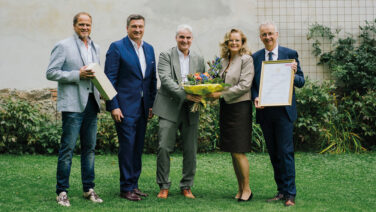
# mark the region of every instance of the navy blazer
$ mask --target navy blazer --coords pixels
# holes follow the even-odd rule
[[[297,63],[297,71],[294,78],[294,86],[299,88],[303,87],[305,82],[304,75],[301,69],[299,60],[298,59],[298,54],[295,50],[280,46],[278,46],[278,60],[290,59],[294,59]],[[260,77],[261,73],[262,61],[265,61],[265,49],[261,49],[252,55],[254,64],[255,74],[253,81],[251,90],[252,94],[252,102],[259,95]],[[283,106],[286,110],[288,117],[291,122],[295,121],[297,118],[297,114],[295,96],[295,91],[293,88],[292,106]],[[256,109],[256,122],[259,123],[263,120],[263,109]]]
[[[140,107],[143,94],[145,116],[147,117],[149,113],[149,108],[152,108],[157,89],[156,68],[154,49],[150,44],[143,42],[143,47],[146,63],[145,77],[142,76],[141,66],[135,50],[128,36],[127,36],[120,40],[111,43],[106,55],[105,69],[105,73],[118,93],[112,100],[106,102],[106,107],[107,111],[112,111],[113,109],[120,108],[125,117],[135,117]]]

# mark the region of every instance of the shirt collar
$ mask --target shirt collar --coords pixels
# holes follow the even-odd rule
[[[79,37],[76,33],[74,33],[74,37],[81,43],[84,44],[84,43]],[[87,40],[88,42],[88,46],[91,46],[91,42],[92,42],[90,37],[89,36]]]
[[[132,44],[135,49],[138,49],[138,46],[136,42],[129,38]],[[140,47],[143,47],[143,43],[144,43],[142,39]]]
[[[276,46],[271,52],[273,52],[273,55],[277,55],[278,57],[278,42]],[[267,56],[270,51],[268,51],[265,47],[265,53]]]
[[[177,46],[177,51],[180,59],[181,57],[184,58],[185,57],[184,53],[181,52]],[[190,54],[190,50],[188,53],[188,57]]]

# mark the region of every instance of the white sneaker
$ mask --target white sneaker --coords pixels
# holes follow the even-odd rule
[[[87,199],[95,203],[101,203],[104,201],[95,193],[94,189],[89,189],[89,191],[88,192],[84,192],[83,196]]]
[[[70,203],[66,192],[61,192],[56,198],[58,204],[66,207],[70,207]]]

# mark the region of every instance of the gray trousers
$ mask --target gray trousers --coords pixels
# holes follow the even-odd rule
[[[193,186],[193,182],[196,170],[197,137],[198,132],[198,119],[191,122],[195,123],[189,123],[188,117],[188,113],[185,108],[182,108],[178,121],[174,122],[164,119],[160,117],[159,122],[159,143],[157,157],[157,170],[156,177],[157,183],[160,187],[160,189],[169,189],[171,182],[169,179],[170,167],[170,155],[173,151],[175,146],[177,130],[179,130],[182,136],[183,144],[183,168],[182,172],[183,176],[180,182],[180,188],[183,189],[189,188]]]

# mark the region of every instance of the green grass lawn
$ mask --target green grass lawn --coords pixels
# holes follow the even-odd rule
[[[28,156],[0,155],[0,211],[376,211],[376,153],[360,154],[328,155],[301,153],[296,153],[296,178],[298,195],[296,201],[296,206],[288,208],[281,203],[266,203],[266,199],[272,197],[276,192],[271,165],[267,154],[248,154],[251,170],[250,176],[251,186],[254,196],[253,201],[239,203],[232,198],[237,193],[237,185],[231,162],[230,155],[225,153],[198,154],[197,173],[192,191],[196,199],[186,199],[181,195],[178,187],[181,174],[182,155],[178,154],[172,155],[171,172],[172,185],[168,200],[162,200],[155,198],[159,189],[155,181],[156,159],[155,155],[143,155],[143,169],[140,179],[140,189],[150,195],[145,200],[138,202],[130,202],[119,197],[119,174],[116,155],[106,155],[96,156],[96,191],[105,202],[101,204],[94,204],[82,198],[82,189],[80,175],[80,161],[79,156],[74,156],[70,184],[69,197],[72,205],[69,209],[57,205],[55,192],[57,156]]]

